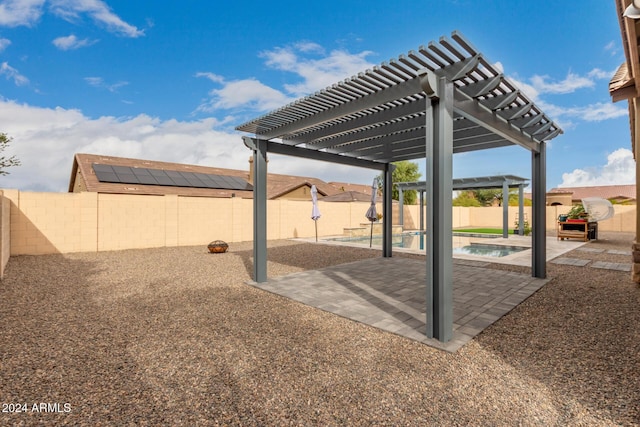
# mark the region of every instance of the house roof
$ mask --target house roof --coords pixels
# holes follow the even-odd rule
[[[607,199],[621,198],[628,199],[636,199],[636,185],[611,185],[609,186],[596,186],[574,187],[564,187],[554,188],[549,191],[549,193],[572,193],[572,200],[580,200],[587,197],[597,197]]]
[[[323,201],[330,202],[371,202],[371,195],[362,192],[354,191],[344,191],[339,193],[322,198]]]
[[[81,184],[83,191],[118,194],[161,195],[172,194],[184,196],[228,198],[233,196],[244,198],[252,198],[254,193],[250,190],[237,190],[213,188],[201,188],[178,186],[101,182],[98,178],[93,167],[94,164],[183,172],[189,172],[239,178],[248,182],[249,175],[248,171],[166,162],[89,154],[77,153],[74,158],[68,191],[72,192],[77,185]],[[304,185],[316,185],[319,194],[323,196],[333,195],[342,192],[340,189],[317,178],[278,174],[268,174],[268,182],[267,197],[271,199],[280,197]]]
[[[341,191],[348,192],[350,191],[368,194],[371,195],[371,184],[355,184],[340,182],[336,182],[332,181],[328,183]]]

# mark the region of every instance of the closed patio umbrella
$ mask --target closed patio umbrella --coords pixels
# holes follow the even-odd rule
[[[374,178],[372,185],[371,204],[365,215],[367,219],[371,222],[370,241],[370,248],[372,245],[373,222],[377,220],[376,202],[378,182],[377,178]]]
[[[315,232],[316,242],[318,241],[317,222],[317,221],[321,216],[321,215],[317,202],[318,202],[317,197],[317,189],[315,185],[312,185],[311,189],[312,205],[312,210],[311,219],[314,220],[315,224]]]

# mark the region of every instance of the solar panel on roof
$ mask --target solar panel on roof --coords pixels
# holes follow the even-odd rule
[[[102,182],[129,184],[141,184],[150,185],[173,186],[189,188],[199,188],[241,190],[251,191],[253,187],[245,180],[239,177],[200,173],[196,172],[164,170],[100,164],[94,163],[92,166],[98,180]]]
[[[120,183],[137,184],[141,183],[137,176],[131,173],[116,173]]]
[[[191,186],[198,188],[207,188],[201,180],[191,172],[181,172],[181,175],[188,181]]]
[[[150,175],[150,170],[145,168],[132,168],[133,173],[138,176],[149,175]]]
[[[215,179],[216,182],[219,187],[222,188],[227,189],[231,189],[232,187],[230,183],[226,178],[225,176],[216,176]]]
[[[116,183],[120,182],[119,179],[115,173],[111,172],[99,171],[95,171],[96,175],[96,176],[100,182],[105,182]]]
[[[93,164],[93,168],[95,172],[104,172],[113,173],[113,168],[109,165],[97,164]]]
[[[133,174],[131,167],[113,165],[112,167],[114,172],[117,174]]]
[[[138,178],[141,184],[150,185],[156,185],[159,183],[158,182],[153,176],[149,175],[137,175]]]

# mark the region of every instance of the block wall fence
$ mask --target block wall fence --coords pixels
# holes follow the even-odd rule
[[[206,246],[212,240],[223,240],[229,243],[253,240],[252,200],[237,198],[224,199],[199,197],[122,195],[91,193],[57,193],[29,192],[7,189],[0,191],[0,278],[10,256],[165,247],[200,245]],[[267,239],[309,238],[315,235],[314,221],[310,219],[311,201],[269,200],[267,204]],[[356,228],[369,224],[364,216],[369,204],[364,202],[332,203],[319,201],[319,206],[322,216],[318,223],[318,236],[342,235],[345,228]],[[453,227],[500,227],[502,223],[502,207],[472,208],[453,207]],[[615,206],[617,212],[614,217],[599,224],[599,230],[634,232],[636,206]],[[419,229],[419,206],[404,206],[404,229]],[[554,229],[557,216],[568,211],[568,206],[547,207],[547,230]],[[509,207],[509,226],[513,227],[518,211],[518,207]],[[393,224],[399,224],[398,206],[394,203]],[[526,218],[531,219],[531,207],[525,207]]]

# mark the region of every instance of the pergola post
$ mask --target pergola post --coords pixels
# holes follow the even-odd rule
[[[404,198],[403,189],[400,187],[398,187],[399,195],[399,223],[402,227],[403,232],[404,230],[404,217],[403,212]]]
[[[253,256],[253,277],[255,282],[260,283],[267,281],[267,195],[266,187],[267,183],[267,141],[265,140],[243,137],[245,145],[253,151]]]
[[[538,152],[532,151],[532,221],[532,276],[539,278],[546,278],[546,147],[544,143],[540,143]]]
[[[427,121],[426,128],[430,130],[427,134],[426,142],[427,224],[427,243],[426,247],[427,269],[426,273],[427,295],[426,315],[427,319],[427,336],[445,342],[449,341],[453,334],[453,317],[452,220],[451,216],[452,202],[453,110],[453,99],[454,91],[453,84],[444,77],[438,77],[426,70],[421,76],[421,86],[430,99],[427,103]]]
[[[524,187],[523,185],[519,185],[519,214],[518,212],[519,217],[519,221],[518,225],[519,229],[518,232],[520,236],[524,236]]]
[[[508,238],[509,227],[508,218],[509,196],[509,187],[507,181],[503,181],[502,192],[503,219],[503,238]]]
[[[396,166],[386,162],[383,174],[383,240],[382,244],[383,248],[383,257],[392,257],[392,173]]]
[[[419,197],[420,203],[419,201],[420,213],[419,215],[420,219],[420,223],[419,228],[420,226],[420,232],[424,231],[424,190],[420,190],[419,193]]]

